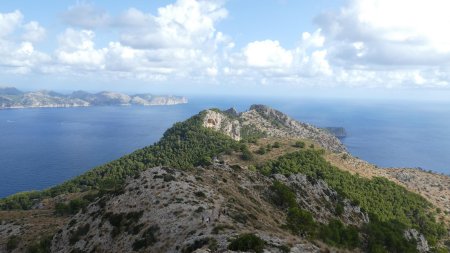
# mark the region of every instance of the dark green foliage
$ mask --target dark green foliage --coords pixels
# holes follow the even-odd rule
[[[331,220],[328,225],[324,225],[320,226],[319,233],[319,238],[329,245],[346,248],[352,249],[358,247],[360,243],[358,230],[356,227],[350,226],[346,227],[340,220]]]
[[[20,239],[18,236],[10,236],[8,239],[6,246],[6,250],[9,252],[10,252],[15,249],[16,249],[19,243]]]
[[[253,160],[253,155],[251,151],[250,151],[246,145],[242,145],[241,148],[241,152],[242,152],[241,156],[242,160],[247,161]]]
[[[391,224],[402,224],[406,227],[413,227],[417,229],[426,236],[432,246],[437,240],[443,236],[445,232],[443,225],[437,224],[430,210],[430,204],[422,197],[414,193],[408,191],[404,188],[384,178],[379,178],[367,179],[340,170],[334,167],[323,158],[320,151],[312,150],[304,150],[285,155],[258,168],[262,173],[267,175],[275,173],[279,173],[287,175],[294,173],[301,173],[306,175],[311,178],[322,179],[342,196],[350,199],[354,203],[358,203],[366,211],[381,221]],[[389,229],[394,228],[388,226]]]
[[[294,234],[299,235],[310,237],[314,236],[315,232],[317,226],[310,212],[303,210],[297,207],[291,207],[288,211],[286,224],[287,222],[287,228],[289,228]]]
[[[294,145],[293,146],[297,148],[304,148],[305,147],[305,143],[302,141],[296,141]]]
[[[239,251],[249,251],[257,253],[262,253],[264,249],[265,245],[265,241],[261,239],[257,236],[253,234],[241,234],[236,238],[232,240],[228,246],[229,251],[230,250]]]
[[[72,245],[79,241],[81,237],[85,235],[89,232],[90,226],[89,224],[85,224],[84,226],[80,226],[76,231],[72,232],[71,237],[70,235],[69,241],[70,245]]]
[[[271,146],[274,148],[280,148],[281,146],[282,145],[278,142],[276,142]]]
[[[58,215],[62,215],[75,214],[80,210],[86,207],[89,203],[89,201],[85,199],[75,199],[68,202],[70,203],[67,204],[62,202],[58,203],[56,203],[55,208],[55,213]]]
[[[202,198],[206,198],[206,194],[205,193],[201,191],[196,191],[198,192],[194,192],[194,195],[197,197]]]
[[[336,206],[335,210],[335,214],[338,216],[341,216],[344,212],[344,206],[340,201]]]
[[[75,178],[64,183],[46,190],[40,191],[19,193],[0,200],[0,210],[23,209],[30,209],[34,203],[38,203],[43,197],[53,197],[61,194],[91,190],[99,190],[100,194],[121,194],[123,190],[122,186],[125,179],[130,176],[134,177],[137,172],[150,167],[162,165],[183,169],[188,169],[204,163],[209,158],[230,150],[236,150],[239,144],[227,136],[211,129],[206,128],[202,126],[202,121],[204,113],[203,112],[181,123],[177,123],[165,132],[161,140],[155,144],[136,151],[119,159],[97,167]]]
[[[213,250],[217,250],[218,244],[217,246],[217,241],[213,238],[202,238],[195,241],[191,244],[185,247],[181,252],[184,253],[189,253],[193,252],[198,249],[205,247],[203,246],[208,246],[209,249],[215,251]]]
[[[176,180],[176,179],[173,175],[169,174],[164,174],[163,178],[164,182],[168,182]]]
[[[377,217],[371,217],[371,222],[363,229],[368,236],[368,252],[378,253],[379,252],[417,252],[416,243],[411,241],[407,241],[403,236],[405,228],[405,225],[398,222],[383,222],[378,220]]]
[[[212,233],[213,234],[218,234],[222,231],[228,229],[234,229],[234,227],[230,225],[225,224],[223,225],[218,225],[213,228]]]
[[[255,143],[258,139],[266,137],[267,135],[265,132],[258,130],[258,128],[253,125],[245,125],[241,127],[241,138],[242,142]]]
[[[296,207],[297,205],[296,198],[296,194],[292,191],[293,190],[281,182],[276,180],[270,188],[272,195],[271,199],[274,204],[280,207],[285,208]]]
[[[134,242],[132,246],[134,251],[137,251],[143,248],[154,245],[158,240],[156,232],[157,233],[160,229],[157,225],[153,225],[143,232],[142,237]]]
[[[143,210],[139,212],[120,213],[116,213],[118,214],[107,212],[104,217],[104,219],[108,219],[109,223],[113,226],[113,230],[111,232],[111,236],[114,237],[124,231],[128,232],[130,234],[134,234],[136,228],[135,224],[139,221],[143,214]]]
[[[260,155],[264,155],[267,151],[266,152],[266,148],[262,147],[261,147],[255,152]]]
[[[51,251],[50,252],[51,243],[53,236],[49,235],[50,236],[45,236],[28,247],[26,251],[28,253],[50,253]]]

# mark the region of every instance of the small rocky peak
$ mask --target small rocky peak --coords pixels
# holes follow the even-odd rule
[[[224,111],[224,113],[230,116],[235,117],[239,117],[239,112],[233,107],[231,108],[230,108]]]
[[[259,104],[254,104],[252,105],[251,105],[249,110],[254,110],[258,112],[266,112],[270,110],[271,110],[273,109],[265,105]]]
[[[291,118],[285,114],[279,111],[269,107],[265,105],[257,104],[250,106],[250,111],[253,110],[257,112],[262,116],[267,119],[278,122],[282,125],[287,126],[292,122]]]

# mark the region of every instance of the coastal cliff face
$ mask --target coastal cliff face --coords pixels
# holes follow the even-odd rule
[[[147,106],[162,105],[170,105],[183,104],[188,102],[187,98],[175,96],[156,96],[149,94],[134,95],[130,96],[122,93],[112,92],[106,91],[94,94],[82,91],[76,91],[68,95],[61,94],[49,91],[40,91],[24,93],[14,88],[2,88],[0,91],[0,109],[13,108],[53,107],[74,107],[95,106],[118,105],[143,105]]]
[[[232,109],[223,112],[216,110],[207,110],[204,119],[203,126],[220,131],[236,140],[240,140],[244,137],[248,137],[248,135],[257,134],[260,138],[261,136],[270,137],[311,139],[330,151],[338,153],[342,152],[346,152],[345,146],[332,134],[328,131],[318,128],[308,124],[299,122],[293,119],[281,112],[263,105],[252,105],[248,111],[239,113]]]

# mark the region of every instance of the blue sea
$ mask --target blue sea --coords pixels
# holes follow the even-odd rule
[[[320,127],[339,126],[346,128],[348,136],[342,140],[352,154],[382,167],[419,167],[450,175],[450,103],[398,101],[323,99],[273,99],[266,98],[192,97],[189,104],[172,106],[143,107],[139,106],[124,106],[69,108],[44,108],[0,110],[0,197],[23,191],[44,189],[60,183],[84,172],[89,169],[120,157],[137,149],[152,144],[160,139],[165,130],[176,122],[184,120],[204,109],[214,107],[224,109],[232,107],[242,111],[255,103],[266,104],[288,114],[298,120],[310,123]]]

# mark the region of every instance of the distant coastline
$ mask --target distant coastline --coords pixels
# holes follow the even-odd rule
[[[164,95],[142,94],[129,95],[122,93],[107,91],[96,93],[91,93],[83,91],[75,91],[67,95],[51,91],[44,90],[29,92],[24,92],[12,87],[6,87],[4,88],[0,88],[0,109],[15,109],[38,108],[54,108],[77,107],[102,106],[115,106],[119,105],[122,106],[133,105],[152,106],[171,105],[184,104],[188,103],[188,98],[181,96]]]

